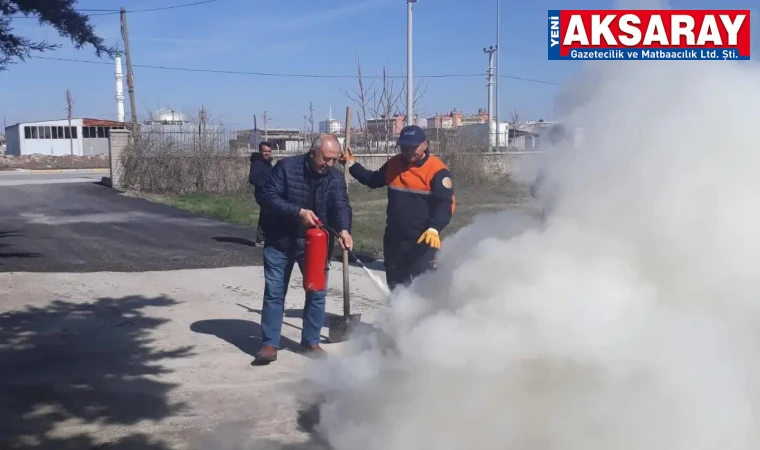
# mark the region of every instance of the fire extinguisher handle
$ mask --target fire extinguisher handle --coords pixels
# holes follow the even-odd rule
[[[332,228],[326,225],[321,225],[321,227],[328,231],[330,233],[334,235],[335,237],[340,239],[340,235]],[[358,261],[359,261],[360,265],[361,263],[354,253],[350,250],[346,248],[347,253],[354,259]]]
[[[320,225],[320,226],[330,233],[339,238],[339,233],[335,232],[337,231],[327,225],[321,224]]]

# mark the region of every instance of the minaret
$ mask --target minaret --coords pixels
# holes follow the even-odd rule
[[[123,76],[121,60],[121,53],[117,51],[115,58],[115,72],[116,88],[116,92],[115,96],[117,104],[117,121],[124,122],[125,118],[124,100],[123,85]]]

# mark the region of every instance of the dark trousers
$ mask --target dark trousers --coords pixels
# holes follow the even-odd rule
[[[257,223],[256,238],[256,243],[265,243],[265,233],[262,226],[264,219],[265,214],[265,210],[257,200],[257,204],[259,205],[259,214]]]
[[[262,227],[264,212],[260,209],[257,225],[256,238],[256,242],[259,243],[263,243],[265,240],[265,234]]]
[[[416,241],[395,241],[386,237],[384,240],[384,261],[386,277],[386,281],[390,289],[392,290],[399,285],[408,286],[414,279],[428,271],[437,269],[437,250],[425,244],[417,244]]]

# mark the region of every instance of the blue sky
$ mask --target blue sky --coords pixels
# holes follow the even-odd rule
[[[406,5],[404,0],[222,0],[216,3],[156,12],[135,12],[128,16],[134,65],[229,71],[327,75],[347,78],[298,78],[135,68],[137,113],[141,117],[165,105],[193,115],[203,104],[214,118],[234,128],[252,127],[254,113],[260,123],[265,109],[271,118],[270,127],[303,127],[309,104],[313,101],[315,123],[326,118],[331,103],[335,117],[344,118],[346,106],[353,104],[344,92],[356,86],[356,57],[360,57],[365,75],[379,74],[385,65],[394,76],[402,75],[406,60]],[[426,91],[419,109],[430,114],[456,109],[468,113],[487,106],[485,46],[496,45],[496,0],[420,0],[415,6],[414,24],[415,76],[483,73],[472,77],[425,78]],[[616,7],[614,0],[543,1],[514,2],[501,0],[501,75],[545,81],[540,83],[502,77],[500,89],[500,116],[506,118],[513,109],[526,119],[553,118],[553,100],[559,86],[581,67],[579,62],[546,60],[546,14],[549,9],[567,8],[582,9]],[[33,59],[0,73],[0,113],[8,123],[65,118],[65,90],[70,88],[75,97],[75,116],[115,119],[113,65]],[[14,27],[20,35],[62,44],[62,48],[39,56],[90,61],[97,60],[90,48],[77,51],[50,28],[38,27],[36,20],[15,20]],[[188,3],[192,0],[79,0],[79,9],[144,9]],[[672,8],[748,8],[748,0],[674,0],[669,3]],[[111,43],[120,43],[119,15],[92,17],[97,32]],[[759,47],[755,38],[753,52]]]

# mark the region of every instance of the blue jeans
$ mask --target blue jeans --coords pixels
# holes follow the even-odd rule
[[[298,263],[299,268],[303,273],[304,255],[304,239],[298,239],[296,249],[285,252],[279,250],[272,246],[265,246],[263,253],[264,259],[264,267],[265,287],[262,312],[262,335],[263,345],[269,345],[279,348],[284,314],[284,303],[294,264]],[[326,291],[306,293],[303,311],[303,321],[301,345],[316,345],[320,343],[321,330],[325,322]]]

